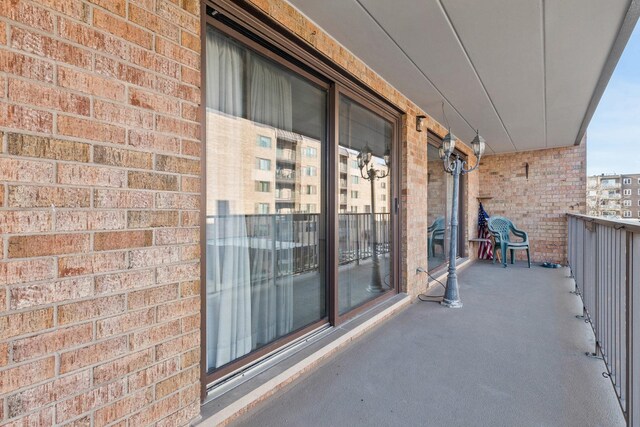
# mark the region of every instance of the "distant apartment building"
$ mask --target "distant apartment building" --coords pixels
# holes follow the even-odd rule
[[[587,210],[589,215],[602,217],[615,218],[640,219],[640,174],[604,175],[588,176],[587,193]]]

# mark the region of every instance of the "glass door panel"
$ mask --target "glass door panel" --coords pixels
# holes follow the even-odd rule
[[[387,120],[341,94],[339,105],[338,190],[338,298],[340,315],[394,288],[392,274],[392,183],[394,178],[390,158],[393,140],[393,124]]]
[[[326,129],[327,91],[281,65],[233,40],[212,27],[208,27],[206,37],[206,287],[206,363],[209,371],[213,371],[327,316],[325,272],[326,194]]]

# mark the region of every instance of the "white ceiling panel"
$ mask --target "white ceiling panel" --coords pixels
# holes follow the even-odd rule
[[[488,0],[404,0],[400,6],[397,2],[378,0],[290,0],[293,5],[444,126],[442,102],[453,134],[467,142],[474,137],[473,128],[478,128],[487,141],[490,153],[521,151],[574,144],[584,122],[588,121],[615,64],[638,18],[640,0]]]

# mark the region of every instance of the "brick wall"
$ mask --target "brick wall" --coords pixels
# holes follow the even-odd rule
[[[493,198],[482,201],[489,215],[499,215],[508,217],[520,228],[529,233],[532,261],[536,262],[547,261],[566,263],[566,251],[567,229],[566,213],[584,213],[586,209],[586,143],[584,140],[581,145],[569,147],[487,156],[482,159],[480,171],[479,194]],[[519,259],[526,259],[525,251],[517,251]],[[525,167],[527,162],[529,166],[528,179]]]
[[[199,160],[200,150],[198,117],[200,72],[199,7],[198,0],[2,0],[0,8],[0,425],[64,424],[101,426],[130,417],[129,425],[183,425],[199,413]]]

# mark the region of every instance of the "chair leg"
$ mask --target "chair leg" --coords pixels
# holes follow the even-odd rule
[[[530,255],[529,248],[526,249],[527,253],[528,268],[531,268]]]
[[[492,264],[495,264],[497,251],[495,250],[497,249],[495,245],[493,248],[492,255]]]
[[[506,260],[507,254],[507,250],[506,245],[501,245],[501,251],[503,267],[507,268],[507,258]]]
[[[510,250],[511,260],[511,264],[514,264],[514,250],[512,249]]]

